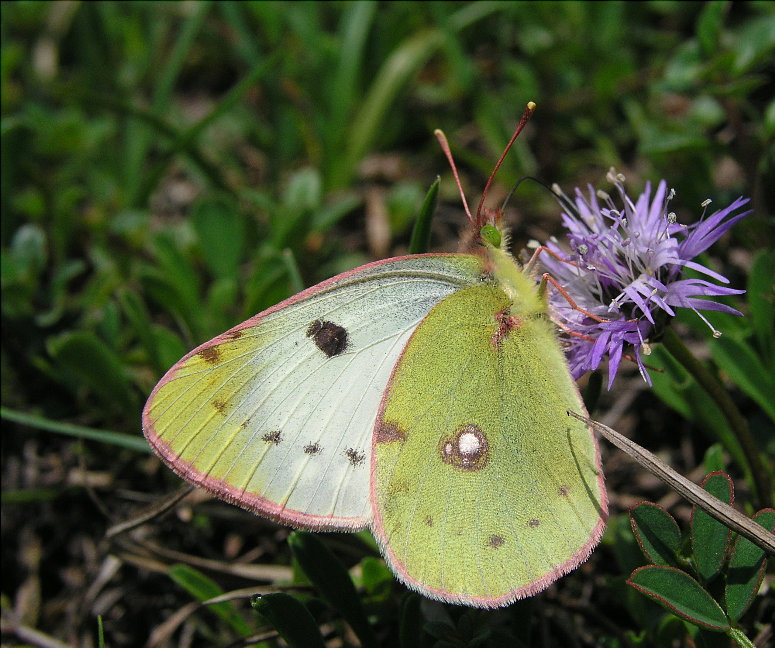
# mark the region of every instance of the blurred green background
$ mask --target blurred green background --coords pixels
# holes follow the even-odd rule
[[[195,502],[118,540],[105,540],[105,529],[177,487],[177,479],[144,452],[138,417],[145,398],[162,373],[187,350],[304,287],[372,259],[405,253],[414,216],[436,174],[442,176],[441,204],[434,224],[433,250],[453,251],[464,219],[447,164],[432,133],[442,127],[450,140],[470,201],[475,201],[527,101],[539,108],[498,176],[492,204],[525,174],[570,189],[590,182],[602,187],[610,165],[625,173],[632,194],[663,177],[678,191],[674,205],[684,223],[697,218],[706,197],[720,208],[742,194],[751,197],[754,214],[711,250],[714,266],[743,288],[750,269],[772,243],[775,28],[771,2],[393,2],[2,2],[2,201],[3,630],[21,641],[28,629],[72,645],[96,645],[96,616],[103,615],[109,645],[227,645],[245,633],[233,616],[191,610],[172,628],[168,619],[193,599],[167,567],[193,554],[203,560],[288,565],[285,530],[216,502]],[[651,430],[641,443],[663,447],[685,473],[696,469],[723,434],[707,434],[709,414],[690,397],[664,405],[633,379],[603,400],[627,431]],[[580,646],[604,635],[619,642],[641,622],[625,614],[601,622],[601,606],[619,604],[615,588],[590,600],[588,588],[624,579],[594,557],[576,583],[536,604],[552,611],[544,646],[572,635]],[[753,359],[739,372],[764,374],[753,389],[730,379],[763,447],[772,448],[772,426],[759,401],[772,384],[773,342],[732,318],[719,320]],[[525,182],[506,210],[517,250],[529,239],[559,235],[559,209],[548,191]],[[400,588],[388,576],[373,577],[389,594],[369,594],[380,640],[395,646]],[[382,575],[366,539],[330,536],[349,566]],[[639,491],[624,467],[621,508],[635,497],[665,495],[647,479]],[[256,572],[226,573],[208,565],[223,590],[261,581]],[[76,442],[66,424],[90,427],[96,440]],[[474,613],[474,625],[506,623]],[[615,490],[617,465],[606,471]],[[262,626],[245,613],[252,631]]]

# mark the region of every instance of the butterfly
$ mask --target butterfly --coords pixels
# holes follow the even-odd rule
[[[463,198],[475,241],[469,253],[408,255],[371,263],[328,279],[264,311],[191,351],[170,369],[151,393],[143,411],[143,429],[153,449],[177,475],[225,500],[283,524],[313,530],[371,530],[389,567],[405,585],[433,599],[483,608],[498,607],[537,593],[584,561],[601,538],[608,510],[597,442],[586,424],[566,416],[566,410],[585,412],[577,387],[570,376],[541,284],[509,255],[498,214],[483,210],[484,194],[474,219]],[[445,138],[439,137],[460,189],[460,182]],[[531,104],[501,160],[533,111]]]

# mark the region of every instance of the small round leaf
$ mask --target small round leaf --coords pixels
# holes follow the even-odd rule
[[[674,614],[704,628],[717,631],[727,631],[731,627],[723,610],[695,579],[681,570],[671,567],[651,565],[636,569],[630,576],[627,583],[642,593],[651,598]]]

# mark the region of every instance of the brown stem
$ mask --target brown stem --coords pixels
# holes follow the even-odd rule
[[[569,415],[590,425],[613,444],[626,453],[641,465],[659,478],[681,495],[729,528],[750,540],[770,555],[775,555],[775,535],[731,506],[715,497],[701,487],[685,478],[646,449],[607,426],[569,410]]]

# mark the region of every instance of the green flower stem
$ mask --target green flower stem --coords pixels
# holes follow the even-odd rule
[[[739,629],[733,628],[727,634],[741,648],[755,648],[755,644],[749,640],[743,632]]]
[[[771,507],[771,489],[769,477],[763,465],[758,451],[749,430],[747,422],[737,408],[728,393],[715,377],[689,350],[671,328],[667,328],[664,335],[663,343],[672,356],[689,372],[720,408],[732,431],[739,442],[748,463],[754,481],[753,485],[759,508]]]

